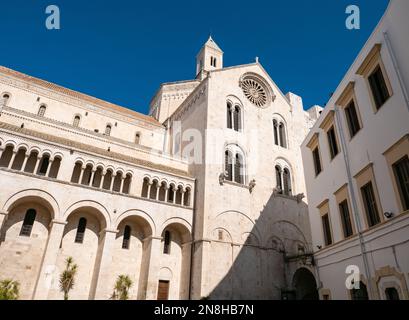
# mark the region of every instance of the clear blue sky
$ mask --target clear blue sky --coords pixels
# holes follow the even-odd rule
[[[193,0],[179,1],[148,1],[102,0],[98,1],[60,0],[15,0],[2,2],[0,23],[1,37],[0,64],[5,66],[111,102],[119,104],[147,114],[150,99],[162,82],[191,79],[195,77],[195,56],[211,32],[214,39],[223,50],[225,66],[249,63],[257,56],[270,75],[284,93],[291,91],[303,97],[305,108],[318,104],[325,104],[382,15],[389,0],[289,0],[227,1],[219,0],[197,1]],[[61,30],[48,31],[45,27],[45,7],[51,4],[57,4],[61,11]],[[361,30],[350,31],[345,28],[345,8],[352,3],[361,8]]]

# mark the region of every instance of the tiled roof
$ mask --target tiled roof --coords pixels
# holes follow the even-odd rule
[[[139,119],[148,123],[161,126],[161,125],[157,120],[152,117],[129,109],[94,97],[72,90],[41,79],[30,76],[3,66],[0,66],[0,72],[6,75],[11,76],[30,83],[41,86],[54,91],[82,100],[107,110],[120,113],[124,115]]]
[[[32,137],[37,138],[54,143],[60,144],[68,147],[81,150],[85,152],[89,152],[101,155],[107,157],[116,159],[135,164],[136,165],[158,170],[169,173],[186,177],[190,177],[190,175],[185,171],[177,169],[167,166],[136,158],[126,155],[119,153],[107,151],[107,150],[90,145],[63,138],[29,129],[23,128],[6,123],[0,121],[0,129],[3,129]]]

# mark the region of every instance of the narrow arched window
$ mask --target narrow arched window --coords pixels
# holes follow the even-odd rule
[[[228,129],[232,129],[233,128],[232,125],[232,106],[228,101],[227,106],[227,127]]]
[[[73,126],[75,127],[79,127],[80,122],[80,118],[81,119],[79,115],[77,115],[74,117]]]
[[[217,60],[215,56],[213,59],[213,66],[216,67],[217,65]]]
[[[236,183],[242,184],[244,183],[243,170],[243,160],[241,155],[240,154],[236,154],[235,161],[235,167],[234,178]]]
[[[20,232],[20,236],[25,236],[30,237],[33,226],[36,216],[36,210],[32,209],[30,209],[26,212],[25,217]]]
[[[105,129],[105,135],[110,136],[112,128],[113,127],[109,124],[108,124]]]
[[[165,231],[164,240],[164,244],[163,253],[166,254],[170,254],[171,237],[171,235],[169,231]]]
[[[80,219],[78,225],[75,239],[75,243],[83,243],[86,227],[87,224],[87,220],[83,217],[81,218]]]
[[[241,110],[239,106],[235,106],[234,111],[234,130],[236,131],[240,131],[241,129]]]
[[[44,117],[46,111],[46,107],[45,105],[41,105],[39,108],[38,112],[38,116],[43,117]]]
[[[2,95],[2,105],[7,106],[8,102],[10,98],[10,95],[6,93]]]
[[[140,135],[140,133],[136,133],[135,138],[135,144],[140,144],[141,133]]]
[[[276,120],[273,120],[273,124],[274,136],[274,143],[275,145],[279,145],[278,130],[278,124]]]
[[[124,232],[122,246],[123,249],[129,249],[130,245],[131,229],[132,228],[128,225],[126,225],[124,229]]]
[[[291,176],[289,171],[286,167],[283,172],[283,176],[284,190],[284,194],[287,195],[291,195]]]
[[[279,193],[281,194],[283,189],[282,186],[281,172],[281,168],[278,166],[275,167],[276,177],[276,188],[278,192]]]
[[[211,55],[210,60],[210,65],[213,66],[213,58]]]
[[[284,148],[288,147],[286,145],[286,140],[285,127],[283,123],[281,122],[279,125],[279,130],[280,142],[280,146]]]
[[[232,153],[228,150],[226,150],[225,153],[225,179],[229,181],[233,181],[233,164]]]

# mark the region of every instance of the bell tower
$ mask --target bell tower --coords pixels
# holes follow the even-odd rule
[[[217,45],[210,35],[208,39],[199,52],[196,58],[196,78],[201,80],[205,77],[207,72],[210,71],[219,69],[223,68],[223,52],[218,45]]]

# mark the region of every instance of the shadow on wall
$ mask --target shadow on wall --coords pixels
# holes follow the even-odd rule
[[[241,300],[247,299],[252,300],[260,299],[275,300],[311,300],[318,299],[317,282],[314,276],[314,262],[311,254],[312,248],[307,204],[299,199],[273,194],[260,214],[259,218],[255,221],[243,213],[235,211],[225,212],[217,216],[214,223],[210,248],[210,258],[209,270],[211,275],[208,279],[210,286],[209,295],[202,298],[214,300],[224,299]]]

